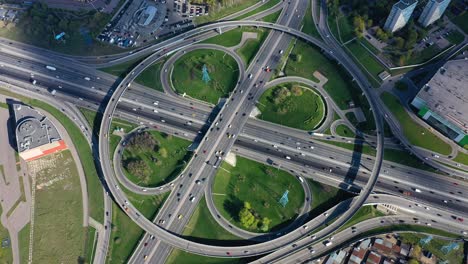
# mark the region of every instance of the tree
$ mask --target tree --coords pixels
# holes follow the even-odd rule
[[[145,182],[148,180],[148,177],[151,172],[150,168],[147,163],[141,160],[130,160],[132,161],[124,162],[124,167],[133,175],[137,177],[141,180]]]
[[[412,48],[413,46],[416,42],[418,37],[418,33],[413,29],[412,28],[408,30],[408,32],[407,39],[405,44],[405,48],[408,49]]]
[[[260,226],[261,231],[266,232],[269,230],[269,226],[271,222],[271,220],[269,218],[265,217],[264,217],[261,222],[261,228]]]
[[[408,263],[409,264],[418,264],[421,263],[417,260],[413,258],[411,258]]]
[[[394,44],[396,48],[401,49],[403,48],[405,44],[405,40],[404,39],[400,37],[396,37],[394,40]]]
[[[257,220],[252,212],[250,203],[246,202],[244,202],[244,207],[240,210],[239,214],[239,218],[242,225],[247,228],[251,228],[258,224],[258,220]]]
[[[412,253],[412,257],[417,258],[420,256],[422,248],[421,250],[421,247],[419,245],[415,245],[417,246],[414,246]]]
[[[364,19],[360,16],[358,15],[353,18],[354,31],[356,36],[358,37],[362,37],[362,34],[365,30],[365,23]]]

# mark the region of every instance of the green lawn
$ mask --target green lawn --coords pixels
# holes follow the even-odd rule
[[[352,218],[348,220],[345,224],[338,229],[338,232],[354,225],[360,222],[373,218],[378,217],[385,216],[385,214],[379,211],[373,206],[363,206],[354,214]]]
[[[266,22],[274,23],[278,20],[280,13],[281,15],[281,10],[280,10],[276,12],[266,16],[263,18],[259,20]]]
[[[355,83],[350,81],[352,79],[344,69],[329,60],[316,48],[301,41],[298,41],[286,65],[285,70],[285,74],[289,76],[298,76],[317,81],[317,79],[312,75],[314,71],[318,71],[329,79],[323,87],[335,102],[341,109],[347,109],[349,100],[353,101],[356,107],[361,107],[367,120],[367,122],[355,124],[357,128],[366,133],[372,133],[375,128],[375,125],[372,113],[369,109],[369,104],[359,88]],[[298,62],[298,55],[300,54],[302,58]]]
[[[354,29],[349,17],[343,15],[339,15],[336,21],[337,21],[338,25],[339,35],[341,38],[341,40],[343,43],[348,41],[355,37],[354,33]]]
[[[193,22],[198,25],[218,20],[226,16],[236,13],[249,7],[259,2],[257,1],[259,0],[240,0],[242,1],[229,2],[225,2],[222,6],[221,8],[214,8],[209,10],[209,15],[205,16],[196,17]]]
[[[261,218],[266,217],[271,218],[270,230],[276,230],[288,224],[294,220],[304,201],[304,193],[299,181],[295,177],[284,171],[243,158],[237,156],[237,163],[235,168],[224,162],[216,175],[213,187],[213,197],[215,204],[222,215],[227,219],[240,228],[244,228],[240,223],[238,217],[239,212],[245,201],[249,202],[254,210]],[[279,200],[286,190],[290,190],[289,197],[289,202],[284,208],[279,204]],[[251,231],[261,232],[259,228]]]
[[[350,137],[355,138],[356,136],[356,134],[347,126],[343,124],[341,124],[336,127],[336,131],[335,131],[339,136],[346,137]]]
[[[350,150],[354,152],[360,153],[372,156],[375,156],[376,154],[376,150],[370,146],[366,144],[367,145],[358,144],[346,143],[342,142],[338,142],[326,140],[318,140],[321,141],[321,142],[333,145]]]
[[[125,62],[120,64],[105,68],[100,68],[100,70],[105,72],[119,77],[123,77],[129,73],[130,73],[130,70],[137,66],[144,58],[137,58]]]
[[[135,80],[136,84],[137,83],[156,90],[163,92],[164,90],[161,83],[160,76],[160,72],[162,67],[164,63],[164,61],[160,61],[145,69]]]
[[[127,263],[128,258],[130,257],[140,238],[145,232],[137,225],[114,203],[113,205],[112,218],[112,229],[109,246],[108,255],[106,262],[109,263]],[[132,204],[142,213],[144,217],[151,219],[155,216],[169,194],[169,193],[156,196],[146,196],[134,194],[123,188],[122,189],[126,194]]]
[[[66,150],[61,152],[47,156],[29,163],[28,166],[35,171],[36,183],[32,188],[36,188],[35,199],[33,249],[33,261],[36,263],[69,263],[74,262],[78,259],[84,259],[86,255],[85,250],[87,229],[83,227],[83,205],[81,193],[80,182],[76,165],[69,150]]]
[[[457,243],[459,247],[458,249],[454,250],[447,254],[442,252],[441,248],[452,243],[453,242],[437,238],[433,238],[428,244],[422,247],[422,248],[431,252],[437,257],[439,261],[446,260],[450,263],[462,263],[464,259],[464,247],[463,243],[459,242]],[[400,238],[404,243],[408,243],[414,245],[420,245],[420,240],[428,236],[424,234],[404,233],[400,233]]]
[[[177,249],[173,249],[171,253],[165,263],[168,264],[195,264],[193,263],[202,264],[200,263],[209,264],[234,264],[249,263],[241,259],[214,258],[193,254]]]
[[[161,185],[171,181],[182,171],[191,156],[187,149],[191,143],[190,141],[170,135],[156,131],[149,131],[155,141],[157,146],[155,150],[142,149],[128,145],[124,148],[122,161],[124,169],[129,180],[141,186],[150,186],[152,187]],[[136,161],[140,160],[147,164],[149,168],[148,175],[133,175],[127,170],[125,164],[130,161]]]
[[[226,47],[230,47],[238,45],[240,42],[242,37],[242,33],[245,31],[249,31],[254,30],[253,28],[249,27],[239,27],[226,31],[222,31],[223,33],[200,42],[201,43],[213,44],[220,45]]]
[[[431,59],[443,51],[436,45],[432,45],[432,46],[424,48],[421,52],[416,52],[412,54],[412,55],[407,62],[406,65],[417,64],[425,62]]]
[[[30,233],[30,223],[27,223],[18,233],[18,243],[20,259],[20,263],[22,264],[26,264],[28,263],[29,253]]]
[[[235,51],[241,56],[246,65],[249,65],[252,60],[255,56],[266,38],[269,32],[269,30],[261,29],[259,29],[254,31],[258,34],[256,39],[249,39],[243,44],[244,45]]]
[[[321,39],[321,37],[319,33],[313,20],[311,7],[309,1],[309,4],[307,8],[306,13],[303,20],[303,25],[302,32],[303,32],[316,38]]]
[[[338,188],[323,184],[310,179],[307,179],[312,195],[311,200],[311,210],[309,214],[309,218],[311,219],[319,215],[327,210],[331,208],[340,202],[352,197],[352,194]]]
[[[4,247],[0,247],[0,264],[9,264],[13,263],[13,258],[11,244],[10,246],[3,248]],[[8,238],[9,240],[10,236],[8,230],[0,223],[0,240],[1,240]],[[1,206],[0,207],[0,215],[1,215],[3,210]]]
[[[241,238],[235,236],[227,231],[218,224],[211,214],[208,208],[206,203],[205,198],[202,198],[198,206],[192,215],[184,230],[182,234],[185,238],[198,242],[206,244],[219,245],[217,246],[226,245],[240,245],[248,243]]]
[[[400,101],[394,96],[386,92],[381,94],[381,98],[386,105],[392,112],[399,122],[405,136],[409,140],[411,144],[425,148],[432,151],[447,155],[451,154],[451,147],[446,143],[428,130],[412,120],[408,113],[405,110],[400,103]]]
[[[456,17],[450,20],[455,24],[461,29],[466,33],[464,34],[468,34],[468,23],[465,21],[468,21],[468,13],[466,10],[463,14]]]
[[[95,245],[96,247],[98,232],[97,234],[96,229],[90,226],[88,226],[87,230],[88,230],[86,238],[86,245],[85,250],[86,254],[85,259],[85,263],[92,263],[96,252],[96,250]]]
[[[462,164],[467,165],[468,165],[468,154],[464,154],[463,152],[459,151],[457,155],[453,160]]]
[[[246,14],[236,17],[235,20],[240,20],[248,17],[254,15],[263,11],[271,8],[283,0],[270,0],[270,1],[251,11],[246,13]]]
[[[18,94],[12,93],[6,90],[0,89],[0,93],[8,96],[12,96],[19,99],[25,103],[45,110],[59,120],[60,123],[64,126],[73,142],[80,158],[86,177],[88,191],[89,211],[89,215],[99,222],[103,222],[103,190],[94,163],[95,162],[90,148],[85,137],[81,133],[79,128],[65,115],[57,109],[41,101],[35,99],[31,99]]]
[[[257,106],[261,112],[260,119],[279,124],[303,130],[311,130],[320,125],[326,113],[324,102],[319,94],[299,85],[290,83],[288,84],[284,84],[268,89],[260,98]]]
[[[106,263],[127,263],[127,260],[130,256],[137,244],[141,236],[144,234],[142,229],[137,225],[113,202],[112,219],[112,229],[109,246],[108,252],[108,256],[106,259]]]
[[[194,98],[216,104],[221,97],[227,97],[229,92],[233,90],[237,82],[239,74],[239,70],[237,64],[233,58],[221,51],[215,50],[200,49],[188,53],[184,55],[175,62],[172,77],[173,84],[177,92],[181,94],[185,93]],[[206,65],[211,79],[208,84],[202,81],[202,65]]]
[[[374,87],[379,87],[380,83],[378,75],[385,70],[384,68],[374,57],[367,49],[362,46],[358,40],[353,40],[355,41],[350,42],[346,45],[349,52],[351,52],[353,59],[357,60],[359,65],[364,68],[363,72],[367,75],[369,80]]]
[[[409,152],[399,150],[391,149],[384,149],[384,159],[390,161],[394,162],[411,167],[428,171],[432,172],[436,172],[436,170],[428,165],[424,164],[421,160],[417,158]]]

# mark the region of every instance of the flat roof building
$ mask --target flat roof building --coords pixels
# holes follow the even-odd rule
[[[409,20],[418,2],[417,0],[401,0],[394,4],[384,26],[384,29],[391,32],[394,32],[404,27]]]
[[[450,2],[450,0],[429,0],[426,5],[423,11],[418,20],[419,23],[424,27],[426,27],[431,24],[437,20],[441,17],[448,6]]]
[[[26,161],[30,161],[67,148],[58,131],[51,121],[45,116],[38,111],[26,105],[18,104],[13,104],[13,106],[16,127],[15,128],[15,133],[18,152],[20,157]]]
[[[446,62],[444,66],[440,68],[437,72],[421,89],[411,103],[415,107],[419,110],[418,115],[433,127],[446,136],[462,146],[468,145],[468,61],[461,59]]]

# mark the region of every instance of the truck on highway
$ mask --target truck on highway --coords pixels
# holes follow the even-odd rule
[[[322,243],[327,247],[328,247],[332,245],[333,243],[330,241],[326,240]]]
[[[324,137],[324,134],[321,133],[311,132],[311,135],[315,136]]]
[[[56,68],[52,66],[46,65],[46,68],[49,70],[56,71]]]

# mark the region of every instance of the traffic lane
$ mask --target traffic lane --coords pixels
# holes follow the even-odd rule
[[[292,173],[298,173],[306,177],[311,177],[315,179],[316,175],[332,177],[340,179],[343,184],[357,184],[357,186],[362,186],[367,182],[369,175],[368,173],[360,171],[361,172],[351,171],[355,175],[352,181],[349,177],[350,170],[345,168],[337,169],[331,172],[319,168],[324,168],[322,163],[317,161],[304,159],[298,156],[294,158],[291,153],[290,160],[285,159],[284,156],[290,154],[276,151],[271,149],[267,146],[263,146],[255,145],[248,141],[239,141],[235,142],[238,146],[252,150],[258,153],[264,153],[261,155],[261,160],[266,163],[272,165],[287,163],[292,163],[298,165],[297,170],[288,170]],[[456,201],[450,193],[436,193],[432,191],[426,191],[418,193],[413,191],[411,186],[394,179],[394,177],[390,176],[388,177],[380,177],[376,185],[380,189],[385,192],[403,195],[406,192],[410,192],[413,194],[409,198],[421,200],[426,200],[443,207],[449,206],[459,212],[463,213],[468,211],[467,203],[460,201]],[[446,187],[450,189],[450,184]],[[449,201],[446,203],[443,201]]]
[[[209,134],[205,137],[208,138],[208,135],[212,133],[210,132],[216,133],[217,130],[211,130],[207,133]],[[232,123],[233,116],[231,113],[231,120],[228,122]],[[241,97],[240,101],[241,101],[246,97]],[[222,116],[222,110],[221,113],[220,112],[219,116]],[[218,121],[215,120],[216,124],[219,124]],[[235,95],[231,96],[235,98]],[[221,132],[219,133],[223,133],[225,132]],[[220,121],[222,121],[221,119]],[[213,147],[215,147],[214,145]]]
[[[316,158],[324,160],[330,159],[347,163],[351,163],[369,168],[373,165],[375,158],[371,156],[363,154],[360,156],[354,152],[347,150],[321,142],[314,140],[306,140],[299,138],[294,138],[280,131],[273,131],[262,129],[258,129],[246,126],[248,127],[244,129],[244,133],[255,136],[253,140],[270,142],[272,147],[277,148],[283,145],[292,148],[296,148],[298,153],[301,155],[307,153],[311,155],[315,155]],[[406,178],[414,177],[423,178],[431,174],[431,181],[426,181],[422,183],[427,187],[436,189],[441,184],[446,184],[448,179],[447,177],[433,173],[404,166],[395,166],[396,163],[389,162],[389,164],[385,164],[384,167],[383,173],[395,173],[395,170],[406,173]],[[452,184],[450,192],[455,195],[461,195],[466,197],[467,194],[466,189],[461,186],[462,182],[456,180],[452,180]],[[280,142],[279,146],[274,142]],[[359,150],[359,146],[355,147]]]
[[[453,189],[454,187],[455,190],[453,190],[457,192],[455,193],[461,194],[458,192],[460,192],[464,191],[460,188],[456,186],[458,185],[454,185]],[[431,181],[427,181],[430,182],[434,182],[432,179]],[[459,183],[453,182],[457,184]],[[456,190],[457,188],[460,190]],[[440,183],[435,183],[438,184]],[[84,94],[83,96],[85,96]]]

